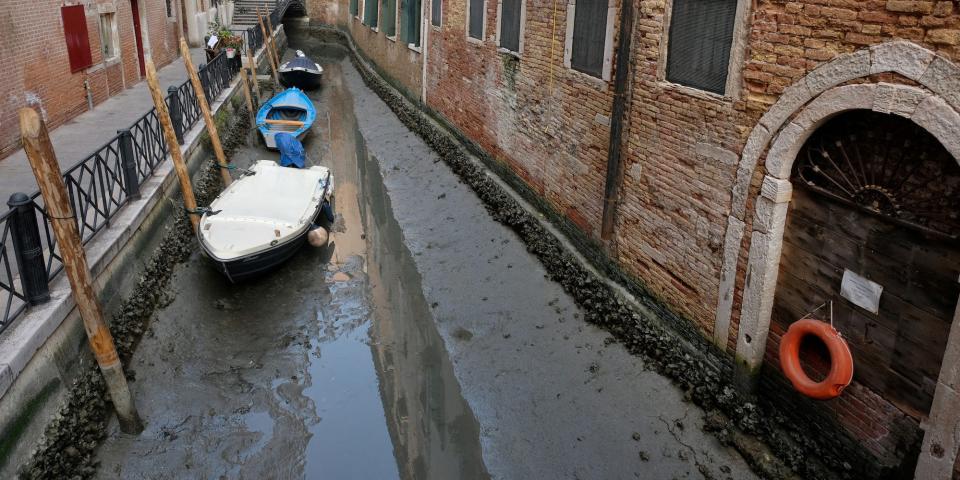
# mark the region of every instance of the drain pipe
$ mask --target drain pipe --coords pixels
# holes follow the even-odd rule
[[[86,97],[88,105],[88,110],[94,110],[94,101],[91,88],[90,87],[88,79],[84,79],[83,85],[86,93]]]
[[[607,241],[611,239],[614,230],[616,218],[616,212],[622,180],[622,152],[624,125],[627,121],[625,117],[630,73],[630,56],[633,31],[633,0],[621,0],[621,6],[618,44],[610,131],[601,233],[601,239]]]

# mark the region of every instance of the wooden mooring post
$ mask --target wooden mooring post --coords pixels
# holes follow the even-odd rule
[[[250,46],[248,44],[247,49],[247,59],[249,72],[253,86],[253,92],[255,96],[256,105],[260,105],[263,102],[259,88],[259,82],[257,76],[257,68],[256,61]],[[255,119],[251,119],[251,123],[255,123]]]
[[[23,146],[41,191],[45,207],[59,247],[63,265],[94,356],[101,371],[118,417],[121,430],[129,434],[139,434],[143,427],[130,392],[112,336],[104,320],[101,306],[94,291],[92,276],[89,269],[74,215],[69,203],[68,193],[44,122],[32,108],[24,108],[18,113]]]
[[[185,39],[181,37],[179,43],[181,54],[187,72],[196,94],[201,111],[203,115],[210,139],[220,170],[223,183],[225,187],[230,185],[232,181],[227,162],[220,139],[219,133],[201,82],[197,72],[192,63],[189,48]]]
[[[280,86],[278,74],[279,63],[274,57],[274,53],[275,53],[271,47],[272,43],[271,39],[272,35],[272,31],[268,32],[263,19],[260,13],[259,7],[257,7],[257,13],[258,19],[264,38],[264,53],[266,53],[271,67],[275,85],[275,88],[279,90]]]
[[[249,115],[249,121],[252,122],[255,120],[255,111],[253,101],[251,97],[251,86],[248,80],[246,70],[247,69],[243,67],[241,59],[241,68],[240,75],[242,82],[242,86],[246,103],[248,109]]]
[[[179,181],[181,187],[185,208],[189,211],[189,216],[194,232],[198,230],[199,217],[196,213],[197,206],[188,170],[180,149],[165,100],[160,89],[155,68],[151,59],[146,59],[145,63],[148,85],[161,125]]]
[[[268,30],[270,33],[270,43],[272,48],[273,54],[276,60],[277,67],[279,70],[282,59],[279,53],[278,47],[277,47],[274,35],[274,29],[272,25],[272,21],[270,17],[270,12],[266,4],[264,4],[264,16]]]

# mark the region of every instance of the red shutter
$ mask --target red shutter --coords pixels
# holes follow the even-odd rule
[[[61,11],[67,48],[70,62],[71,72],[76,72],[93,65],[85,14],[83,5],[63,6]]]

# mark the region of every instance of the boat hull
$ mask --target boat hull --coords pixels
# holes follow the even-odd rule
[[[288,133],[300,140],[308,133],[316,118],[316,109],[312,101],[299,88],[289,88],[278,94],[264,103],[258,111],[256,118],[257,127],[267,148],[276,150],[277,146],[274,137],[277,133]],[[271,124],[270,120],[295,120],[303,123],[298,126],[276,124]]]
[[[333,178],[330,170],[318,165],[303,169],[282,167],[270,160],[259,160],[250,167],[249,174],[238,178],[211,202],[209,211],[202,214],[196,234],[201,250],[211,263],[232,282],[239,282],[268,272],[284,263],[302,247],[333,195]]]
[[[217,259],[204,248],[204,253],[229,280],[234,283],[241,282],[260,275],[267,273],[280,266],[288,260],[302,247],[307,237],[308,229],[293,239],[284,243],[253,254],[226,261]]]
[[[301,70],[280,71],[279,75],[281,83],[286,87],[296,87],[305,90],[313,90],[320,86],[322,78],[322,74]]]

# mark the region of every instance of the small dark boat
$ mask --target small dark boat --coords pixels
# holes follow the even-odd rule
[[[298,140],[302,139],[315,121],[317,113],[312,101],[299,88],[289,88],[276,95],[263,104],[257,113],[256,124],[263,137],[266,146],[271,149],[278,149],[274,136],[279,133],[289,133]]]
[[[295,58],[280,65],[278,71],[281,83],[286,87],[296,87],[305,90],[309,90],[314,89],[320,86],[323,70],[321,66],[310,59],[301,51],[297,49]]]
[[[202,250],[232,282],[237,282],[265,272],[287,261],[305,242],[310,231],[317,227],[314,223],[333,195],[333,178],[329,168],[314,166],[302,169],[283,167],[270,160],[259,160],[249,170],[247,174],[236,180],[212,202],[208,211],[201,217],[198,228],[198,239]]]

